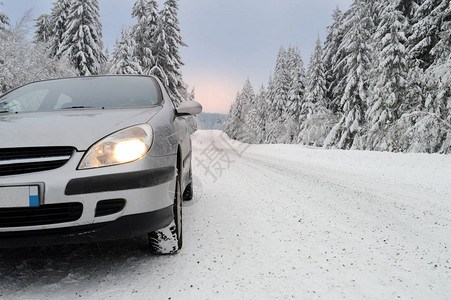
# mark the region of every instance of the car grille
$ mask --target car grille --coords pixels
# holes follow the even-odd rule
[[[37,147],[35,148],[10,148],[0,149],[0,176],[14,175],[37,172],[55,169],[64,165],[70,158],[76,149],[72,147]]]
[[[43,205],[39,207],[8,208],[0,208],[0,228],[22,227],[27,226],[32,226],[56,224],[76,221],[81,217],[83,210],[83,205],[80,203],[66,203],[62,204]]]

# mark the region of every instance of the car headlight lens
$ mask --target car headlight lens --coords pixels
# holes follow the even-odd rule
[[[147,124],[127,128],[112,134],[104,138],[89,148],[82,159],[78,167],[79,170],[117,165],[132,162],[138,160],[146,155],[150,149],[153,141],[153,131],[151,126]]]

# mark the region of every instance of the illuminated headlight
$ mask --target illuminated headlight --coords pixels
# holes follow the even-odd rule
[[[150,149],[153,141],[153,131],[151,125],[145,124],[124,129],[104,138],[89,148],[83,157],[78,167],[79,170],[110,166],[132,162],[138,160],[146,155]]]

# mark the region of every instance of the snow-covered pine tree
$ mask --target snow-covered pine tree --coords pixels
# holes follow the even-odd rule
[[[266,139],[266,129],[268,121],[269,111],[268,106],[267,93],[265,87],[262,85],[259,92],[257,93],[255,103],[256,114],[255,118],[256,132],[256,143],[263,143]]]
[[[231,106],[227,119],[222,129],[233,139],[234,139],[250,143],[256,143],[256,136],[258,132],[256,121],[256,97],[251,83],[249,79],[247,79],[242,90],[237,92],[235,101]]]
[[[434,47],[431,50],[431,54],[435,57],[434,64],[445,64],[449,63],[450,58],[451,54],[451,0],[446,1],[442,1],[434,10],[431,14],[437,14],[440,21],[438,23],[439,29],[439,33],[438,40]]]
[[[423,1],[421,0],[399,0],[398,3],[398,7],[397,5],[398,10],[402,11],[402,12],[404,16],[408,21],[414,16],[415,12],[419,6],[420,1]]]
[[[341,61],[338,50],[344,34],[343,17],[342,11],[337,7],[332,14],[333,21],[332,25],[328,27],[328,33],[324,45],[323,63],[325,72],[327,96],[327,108],[332,110],[334,112],[338,112],[340,105],[340,97],[338,97],[334,91],[337,84],[344,76],[341,71],[341,69],[337,67],[338,62]]]
[[[236,140],[238,137],[240,129],[243,125],[242,118],[242,114],[241,109],[242,111],[241,98],[241,93],[242,92],[238,91],[234,102],[231,106],[229,112],[228,116],[223,128],[224,132],[231,138]]]
[[[440,64],[432,64],[425,73],[420,73],[418,83],[420,81],[421,95],[425,94],[425,103],[410,110],[405,112],[389,131],[388,136],[392,145],[392,151],[412,152],[443,153],[451,153],[451,110],[449,104],[451,101],[451,58],[446,63]]]
[[[286,128],[286,134],[282,141],[285,143],[294,143],[299,133],[299,128],[301,109],[303,103],[306,83],[305,73],[303,61],[299,51],[297,48],[290,47],[287,52],[287,69],[289,73],[289,80],[290,80],[288,92],[288,99],[287,106],[285,110]]]
[[[265,138],[264,143],[276,143],[278,137],[277,129],[278,121],[275,115],[278,111],[275,111],[275,100],[276,88],[274,83],[274,79],[271,74],[268,81],[268,85],[266,95],[267,114],[265,128]]]
[[[184,89],[184,84],[182,79],[181,68],[183,64],[179,51],[179,46],[185,46],[181,37],[177,13],[178,9],[178,0],[166,0],[162,10],[160,13],[160,20],[156,35],[155,55],[155,65],[149,72],[153,74],[160,78],[160,79],[166,87],[171,97],[176,104],[183,100],[179,91]]]
[[[321,42],[318,36],[315,48],[314,53],[312,54],[307,75],[307,83],[304,100],[301,110],[301,114],[300,131],[297,137],[297,142],[309,145],[322,146],[325,138],[337,121],[332,112],[327,109],[327,96],[326,77],[324,68],[323,57],[324,57]]]
[[[437,89],[435,89],[435,111],[438,116],[437,120],[439,121],[440,129],[444,135],[441,138],[442,143],[439,152],[442,153],[451,153],[451,55],[445,62],[441,64],[433,65],[429,70],[435,74],[434,78],[436,83]]]
[[[419,62],[409,54],[407,58],[408,64],[408,70],[406,94],[406,100],[401,103],[399,110],[402,113],[409,113],[415,111],[420,111],[424,109],[425,100],[424,81],[424,69],[421,68]],[[415,22],[414,17],[420,5],[423,0],[399,0],[398,3],[397,9],[400,10],[408,23],[406,31],[407,42],[406,46],[408,52],[411,47],[411,42],[410,37],[413,25]]]
[[[433,1],[403,0],[398,3],[397,9],[401,11],[410,23],[409,37],[407,45],[410,51],[409,64],[407,75],[404,100],[399,103],[398,114],[399,118],[389,126],[385,126],[388,130],[383,133],[388,144],[387,149],[392,151],[413,152],[439,152],[446,153],[451,151],[451,124],[449,105],[451,94],[451,58],[449,54],[449,47],[442,46],[448,44],[450,39],[449,27],[449,2]]]
[[[64,38],[57,52],[57,56],[67,55],[73,65],[78,71],[81,76],[86,76],[99,74],[101,65],[105,61],[105,57],[102,51],[102,26],[100,21],[98,0],[72,0],[67,18],[67,27],[64,34]]]
[[[255,143],[257,134],[257,130],[255,122],[256,120],[256,98],[254,90],[252,85],[249,79],[247,79],[244,85],[240,94],[241,118],[242,127],[238,130],[237,139],[244,142],[249,143]]]
[[[448,59],[437,58],[437,61],[427,69],[423,78],[426,99],[422,116],[416,122],[415,127],[423,129],[418,132],[424,132],[429,138],[423,138],[421,143],[419,143],[420,149],[415,149],[416,152],[432,152],[451,153],[451,55],[448,53]],[[414,111],[413,115],[420,115],[422,114]],[[428,123],[428,126],[423,125]]]
[[[373,26],[370,28],[371,32],[371,34],[374,34],[382,19],[382,11],[389,5],[395,1],[399,1],[397,0],[380,0],[376,1],[372,0],[363,0],[363,2],[366,8],[368,16],[370,17]]]
[[[71,4],[70,0],[56,0],[53,4],[52,10],[50,16],[50,23],[49,25],[51,29],[52,40],[51,42],[52,44],[50,53],[50,57],[56,57],[63,41],[66,30],[68,25],[68,21],[67,19],[70,12],[70,4]]]
[[[48,43],[53,36],[51,19],[50,15],[46,14],[42,14],[42,15],[35,19],[36,23],[35,25],[36,29],[33,42],[37,43],[42,42]]]
[[[142,74],[141,66],[137,57],[135,54],[136,49],[136,43],[131,34],[130,29],[124,28],[122,30],[122,36],[120,41],[116,41],[116,45],[113,54],[112,66],[109,73],[112,74]]]
[[[325,73],[323,63],[323,54],[321,42],[319,36],[316,42],[315,49],[311,57],[307,75],[307,83],[305,96],[304,101],[301,108],[302,116],[302,121],[308,118],[313,114],[317,112],[318,107],[325,108],[327,103],[326,96],[326,84]]]
[[[3,31],[5,31],[5,25],[9,25],[9,19],[7,15],[1,10],[0,11],[0,34]],[[0,0],[0,6],[4,5],[3,4]]]
[[[287,109],[289,105],[288,91],[290,84],[290,72],[288,64],[288,54],[287,50],[283,47],[281,47],[277,58],[274,76],[275,95],[273,108],[275,113],[273,117],[275,121],[282,123],[286,121],[287,113]]]
[[[343,69],[345,77],[339,85],[344,87],[344,92],[340,104],[342,108],[343,115],[339,122],[336,124],[327,137],[325,143],[325,147],[337,147],[343,149],[362,148],[361,140],[362,130],[366,108],[366,96],[368,88],[368,71],[371,66],[370,62],[371,40],[371,33],[373,25],[364,0],[355,0],[348,11],[349,13],[346,21],[348,29],[343,38],[339,51],[345,54],[343,58],[337,65],[338,68]]]
[[[232,131],[232,108],[234,105],[234,103],[232,103],[229,109],[229,111],[226,117],[226,119],[222,125],[221,130],[225,133],[231,138],[233,139],[231,131]]]
[[[390,133],[394,138],[390,140],[397,142],[395,151],[413,152],[444,153],[451,153],[451,108],[449,104],[451,101],[451,58],[443,64],[434,64],[428,68],[423,77],[423,90],[426,95],[426,100],[423,110],[419,111],[406,112],[393,128]]]
[[[288,51],[283,47],[281,47],[278,54],[273,80],[268,85],[268,92],[270,92],[270,96],[269,100],[271,113],[270,118],[270,123],[268,127],[268,133],[267,138],[269,143],[281,143],[285,142],[287,129],[288,108],[290,103],[288,94],[291,81],[288,63]]]
[[[330,67],[332,67],[325,72],[329,73],[333,73],[333,81],[331,81],[328,87],[328,92],[331,103],[330,102],[330,107],[334,112],[342,113],[342,108],[341,101],[345,92],[347,71],[346,68],[346,63],[343,63],[348,55],[343,39],[351,29],[353,25],[353,21],[352,20],[355,13],[351,8],[347,10],[342,14],[341,18],[337,20],[337,47],[336,51],[332,49],[332,55],[330,58]],[[328,68],[325,64],[326,69]]]
[[[413,26],[411,27],[409,39],[409,51],[412,58],[418,62],[421,68],[426,69],[434,63],[439,57],[443,57],[447,58],[451,50],[451,24],[451,7],[450,0],[424,0],[417,8],[413,17]],[[442,56],[444,50],[446,54]]]
[[[33,81],[43,80],[58,77],[75,76],[75,71],[66,59],[59,60],[48,56],[49,46],[47,43],[33,43],[28,40],[28,24],[31,20],[28,10],[22,19],[16,24],[3,33],[0,39],[0,94]]]
[[[155,66],[155,59],[154,55],[156,43],[156,34],[158,27],[158,5],[156,0],[137,0],[133,7],[132,16],[137,19],[137,24],[134,25],[132,30],[134,39],[136,44],[135,55],[138,59],[141,69],[141,73],[150,74],[151,69]]]
[[[451,9],[449,0],[443,1],[402,1],[401,9],[407,7],[410,17],[410,35],[408,39],[410,64],[408,74],[408,87],[406,93],[406,100],[402,103],[400,111],[401,115],[399,119],[389,130],[387,135],[393,151],[414,152],[427,152],[432,153],[436,152],[447,153],[451,152],[451,114],[450,110],[451,96],[451,66],[450,43],[451,39],[450,16]]]
[[[378,63],[375,72],[375,80],[367,99],[368,107],[366,114],[369,130],[367,134],[366,143],[367,149],[388,150],[390,142],[385,139],[388,128],[399,118],[401,113],[400,109],[402,103],[406,101],[406,91],[408,76],[408,66],[406,45],[407,41],[406,37],[407,21],[400,10],[393,5],[387,5],[383,11],[382,15],[382,19],[378,27],[374,38],[376,42],[376,54]]]
[[[258,114],[257,107],[253,106],[248,110],[246,116],[242,134],[242,138],[240,140],[245,143],[254,144],[258,143],[259,128],[257,126],[256,119],[257,121]]]

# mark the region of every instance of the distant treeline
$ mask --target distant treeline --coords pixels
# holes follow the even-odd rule
[[[201,114],[197,116],[198,129],[203,130],[221,130],[225,121],[226,121],[227,117],[225,114],[211,113],[201,113]]]

